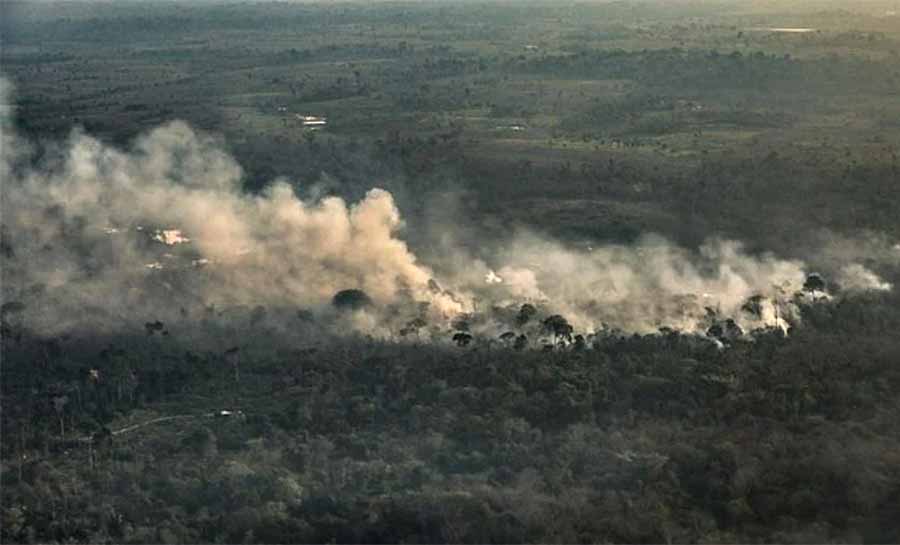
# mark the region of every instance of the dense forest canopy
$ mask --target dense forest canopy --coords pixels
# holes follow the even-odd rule
[[[0,6],[0,97],[2,421],[0,527],[3,542],[161,543],[738,542],[898,542],[900,491],[900,334],[900,8],[895,1],[653,1],[213,2],[3,2]]]

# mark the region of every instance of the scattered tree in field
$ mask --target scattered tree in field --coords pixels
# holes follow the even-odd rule
[[[518,313],[516,318],[516,322],[517,326],[522,327],[528,323],[537,314],[537,310],[535,306],[527,303],[522,305]]]
[[[162,333],[164,330],[164,325],[161,321],[157,321],[151,322],[147,322],[144,324],[145,330],[148,336],[152,336],[156,333]]]
[[[810,273],[807,277],[804,283],[803,288],[804,291],[812,293],[815,292],[823,292],[826,288],[826,284],[823,278],[820,274],[816,273]]]
[[[574,342],[573,349],[577,351],[585,350],[586,346],[586,341],[584,335],[579,334],[574,337]]]
[[[728,318],[725,322],[724,331],[723,333],[725,338],[731,340],[737,339],[743,336],[744,333],[741,327],[732,319]]]
[[[460,347],[464,347],[469,345],[473,339],[472,335],[468,333],[464,332],[459,332],[453,335],[452,340]]]
[[[571,342],[574,329],[563,316],[557,314],[547,317],[542,323],[543,330],[553,335],[556,340],[563,340]]]
[[[723,321],[716,321],[706,329],[706,335],[711,338],[721,341],[733,341],[741,338],[744,334],[743,330],[733,319],[729,318]]]
[[[514,350],[521,351],[528,347],[528,340],[527,335],[521,334],[516,338],[513,346]]]
[[[358,289],[348,289],[337,292],[332,299],[332,305],[339,310],[346,311],[344,310],[354,311],[361,310],[372,306],[373,302],[369,296],[363,291]]]

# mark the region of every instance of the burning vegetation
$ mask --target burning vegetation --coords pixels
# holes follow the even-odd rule
[[[81,328],[110,332],[140,326],[142,315],[169,322],[213,305],[221,309],[250,307],[303,309],[336,334],[351,332],[387,339],[428,339],[464,347],[515,340],[515,347],[591,347],[594,339],[613,334],[673,332],[703,336],[721,345],[752,338],[758,332],[776,329],[786,333],[801,322],[800,307],[868,291],[889,291],[892,286],[860,262],[835,264],[834,290],[801,261],[748,252],[737,242],[711,239],[696,251],[680,248],[659,236],[647,236],[628,246],[604,245],[578,250],[530,232],[514,232],[508,239],[482,245],[495,247],[489,262],[454,247],[452,263],[424,264],[402,238],[404,222],[390,192],[373,188],[356,204],[334,197],[304,201],[285,181],[277,181],[260,195],[245,194],[241,188],[242,170],[211,138],[175,121],[138,138],[129,151],[118,150],[76,131],[52,168],[36,169],[27,165],[29,144],[8,129],[4,134],[3,171],[9,173],[3,205],[4,243],[10,256],[5,263],[4,299],[41,312],[21,312],[21,326],[50,336]]]
[[[576,542],[897,541],[898,444],[896,429],[900,315],[893,285],[900,253],[888,235],[805,248],[802,255],[778,255],[713,236],[690,249],[652,234],[619,244],[591,240],[586,248],[522,228],[456,245],[452,235],[463,221],[437,227],[447,237],[428,237],[430,225],[406,224],[399,210],[403,193],[373,188],[346,199],[279,178],[258,192],[245,192],[246,173],[217,141],[177,120],[150,130],[124,150],[79,131],[47,149],[17,134],[4,116],[2,138],[2,351],[3,497],[0,527],[3,542]],[[325,118],[302,117],[309,144]]]

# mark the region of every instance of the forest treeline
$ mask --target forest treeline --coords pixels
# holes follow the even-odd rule
[[[523,303],[439,324],[401,304],[381,340],[338,330],[346,314],[373,309],[374,299],[354,289],[336,293],[328,316],[295,306],[218,308],[205,301],[167,317],[152,314],[164,304],[149,290],[125,317],[80,301],[93,295],[11,276],[7,263],[30,255],[10,242],[14,222],[0,228],[0,265],[6,274],[0,310],[0,540],[4,543],[291,543],[900,542],[900,366],[900,296],[896,293],[900,222],[900,17],[889,0],[793,2],[469,2],[0,2],[0,64],[8,127],[33,145],[26,154],[38,177],[79,134],[132,151],[135,138],[178,119],[218,141],[244,170],[237,185],[262,198],[274,179],[286,182],[305,204],[335,195],[356,203],[375,186],[391,192],[406,224],[398,235],[425,265],[448,261],[445,240],[483,261],[525,232],[590,252],[605,244],[625,246],[658,233],[689,251],[716,237],[742,241],[749,255],[803,261],[805,271],[858,270],[868,274],[867,293],[830,298],[811,285],[796,315],[778,316],[788,327],[740,331],[739,318],[712,312],[695,334],[664,328],[651,334],[574,330],[575,316]],[[193,284],[161,268],[180,251],[165,246],[159,258],[138,265],[168,295]],[[43,319],[74,325],[57,336],[28,328]],[[73,291],[80,303],[50,317],[59,291]],[[762,300],[751,297],[738,312],[761,319]],[[84,247],[111,248],[114,225]],[[50,207],[46,216],[24,214],[29,229],[56,215],[63,209]],[[102,252],[88,257],[83,273],[102,269]],[[73,215],[62,230],[79,232],[89,224]],[[52,260],[53,283],[67,274]],[[572,296],[577,304],[592,297],[585,289]],[[42,243],[43,256],[61,249]],[[696,307],[702,292],[684,298]]]
[[[900,538],[894,507],[900,498],[900,440],[896,392],[900,384],[897,296],[879,294],[804,307],[803,321],[786,336],[779,329],[729,343],[727,350],[669,329],[654,335],[611,334],[553,349],[523,349],[477,339],[465,343],[385,342],[358,337],[335,342],[286,336],[261,321],[238,339],[225,335],[212,346],[236,342],[232,349],[197,351],[188,334],[153,321],[132,335],[43,339],[22,331],[18,341],[3,343],[3,542],[248,542],[661,542],[665,541],[894,542]],[[146,427],[116,433],[146,421]],[[181,418],[151,423],[164,415]]]

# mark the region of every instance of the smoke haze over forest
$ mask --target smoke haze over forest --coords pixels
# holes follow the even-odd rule
[[[633,245],[600,246],[580,251],[532,233],[518,233],[503,241],[480,240],[493,256],[489,263],[469,256],[462,248],[452,248],[437,270],[420,261],[403,240],[403,219],[390,193],[374,186],[359,202],[349,203],[336,196],[306,201],[299,199],[288,180],[277,179],[259,195],[242,191],[242,169],[213,137],[192,130],[187,124],[175,120],[138,137],[127,150],[116,149],[77,129],[62,143],[50,144],[36,166],[28,165],[28,152],[43,144],[24,140],[4,125],[3,171],[7,174],[3,212],[5,242],[12,255],[5,262],[7,298],[18,292],[35,307],[28,315],[37,331],[58,332],[87,323],[105,329],[135,326],[147,318],[170,320],[183,311],[198,312],[205,306],[294,306],[319,312],[327,311],[334,294],[345,289],[362,289],[378,306],[355,314],[350,329],[388,337],[394,324],[378,308],[405,306],[408,316],[418,303],[428,303],[428,320],[446,326],[452,319],[477,309],[535,303],[568,317],[579,330],[590,332],[608,327],[644,333],[667,327],[688,332],[707,329],[707,307],[734,319],[746,330],[768,326],[783,327],[797,314],[792,301],[811,271],[802,261],[746,253],[739,242],[711,239],[696,251],[679,248],[658,235],[648,235]],[[836,265],[836,287],[845,291],[888,290],[892,286],[860,263]],[[740,311],[748,297],[764,295],[761,312],[755,315]],[[511,325],[487,323],[496,336]],[[162,238],[165,232],[184,233],[185,240]]]
[[[0,542],[26,543],[900,543],[896,507],[900,493],[900,122],[900,5],[893,0],[615,1],[221,1],[0,1]]]

